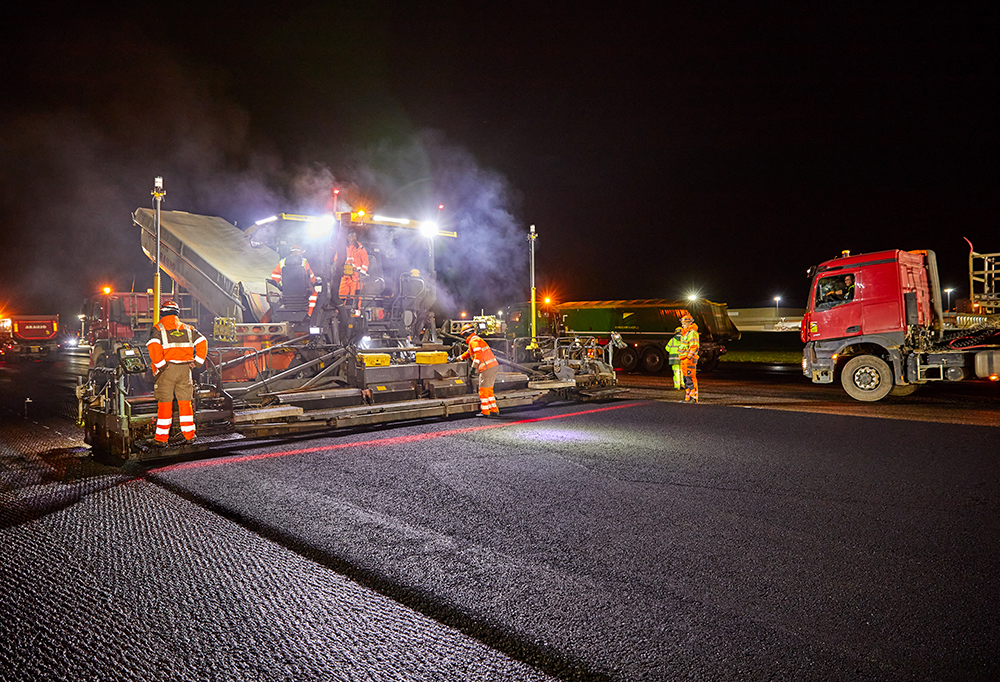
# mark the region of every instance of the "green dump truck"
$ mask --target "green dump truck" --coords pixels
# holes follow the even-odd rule
[[[726,351],[725,342],[740,339],[740,332],[729,318],[727,305],[702,299],[682,301],[663,299],[642,299],[636,300],[590,301],[567,302],[552,306],[560,335],[594,335],[606,343],[613,332],[618,332],[628,346],[614,352],[614,363],[616,368],[626,372],[637,371],[656,373],[664,369],[668,363],[665,346],[670,338],[680,327],[680,318],[685,311],[690,312],[699,328],[701,345],[699,369],[709,371],[717,366],[720,358]]]

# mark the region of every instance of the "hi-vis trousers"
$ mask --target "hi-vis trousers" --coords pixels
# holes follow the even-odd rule
[[[682,356],[681,361],[681,370],[683,377],[685,392],[685,402],[698,402],[697,361],[697,355],[693,360],[686,356]]]
[[[172,406],[175,396],[178,404],[178,413],[181,432],[186,440],[193,440],[196,436],[193,409],[193,384],[190,366],[186,363],[169,362],[157,375],[154,388],[154,396],[157,402],[157,415],[154,439],[162,444],[168,442],[172,418]]]
[[[499,414],[497,402],[494,393],[494,384],[496,377],[499,372],[499,365],[494,365],[484,370],[480,370],[479,375],[479,387],[478,391],[481,404],[481,413],[485,415],[491,414]]]

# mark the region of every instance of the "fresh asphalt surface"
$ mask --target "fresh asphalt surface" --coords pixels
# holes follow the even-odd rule
[[[1000,480],[996,428],[676,402],[676,396],[524,410],[495,422],[469,418],[418,423],[318,438],[278,441],[209,459],[117,468],[93,461],[56,398],[34,400],[26,414],[20,409],[31,382],[7,370],[0,372],[0,679],[313,680],[546,679],[703,680],[987,680],[1000,678],[1000,598],[995,582],[1000,570]]]

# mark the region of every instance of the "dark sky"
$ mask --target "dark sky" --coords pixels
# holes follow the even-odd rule
[[[807,267],[842,251],[934,248],[942,264],[942,282],[967,295],[967,236],[979,251],[1000,251],[998,12],[950,6],[932,9],[835,3],[823,10],[768,2],[766,10],[713,4],[695,9],[660,2],[656,11],[555,3],[184,3],[140,1],[100,8],[37,4],[0,28],[3,82],[0,116],[0,306],[25,312],[75,313],[83,297],[102,283],[146,289],[153,270],[141,254],[130,212],[149,203],[153,177],[163,175],[168,194],[164,209],[216,214],[243,226],[274,212],[317,212],[334,181],[351,201],[420,219],[445,202],[445,217],[463,236],[441,256],[457,307],[492,308],[527,294],[527,226],[536,224],[538,285],[566,300],[679,297],[692,290],[735,307],[804,303]]]

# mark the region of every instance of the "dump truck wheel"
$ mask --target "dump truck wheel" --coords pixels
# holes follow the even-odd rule
[[[697,372],[710,372],[715,370],[720,363],[720,359],[718,355],[704,361],[700,360],[697,366]]]
[[[634,347],[630,346],[618,351],[615,355],[615,364],[619,365],[623,371],[630,372],[635,370],[639,361],[638,353]]]
[[[854,399],[866,402],[874,402],[882,399],[893,390],[893,379],[891,370],[888,364],[879,358],[872,355],[857,355],[849,360],[844,366],[841,373],[841,382],[846,392]]]
[[[642,361],[643,369],[648,373],[654,374],[660,372],[663,368],[666,359],[665,355],[665,351],[655,346],[650,346],[644,352],[642,356]]]

